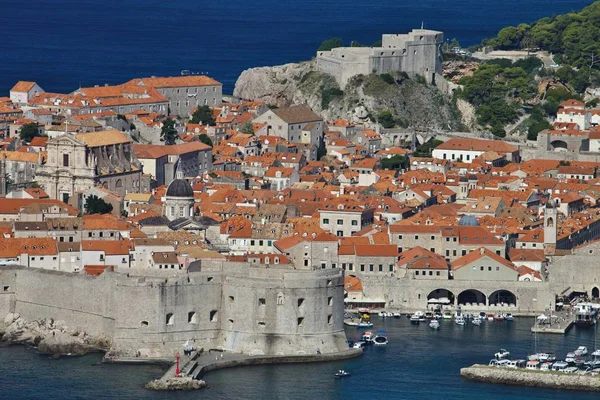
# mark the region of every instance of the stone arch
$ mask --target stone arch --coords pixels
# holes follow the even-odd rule
[[[443,288],[439,288],[430,292],[427,297],[428,304],[455,304],[455,300],[456,298],[454,294],[449,290]],[[448,299],[450,301],[445,303],[444,299]],[[441,298],[442,302],[439,301]]]
[[[550,143],[551,149],[551,150],[556,151],[567,151],[568,149],[568,145],[565,141],[561,140],[555,140]]]
[[[458,305],[465,305],[467,306],[472,305],[477,306],[481,305],[486,306],[486,298],[485,294],[478,290],[474,289],[469,289],[461,292],[458,296]]]
[[[102,185],[102,186],[104,189],[108,189],[109,187],[108,182],[104,182]]]
[[[517,299],[515,294],[508,290],[500,289],[502,290],[497,290],[490,294],[488,299],[489,305],[502,306],[516,306],[517,303]]]
[[[121,179],[117,179],[115,186],[116,188],[120,188],[123,187],[123,183]]]
[[[592,287],[591,294],[592,298],[599,298],[600,296],[600,289],[598,287],[594,287],[593,289]]]

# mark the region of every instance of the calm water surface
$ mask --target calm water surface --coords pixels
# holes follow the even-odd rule
[[[342,37],[348,44],[352,39],[369,45],[380,39],[382,33],[401,33],[420,26],[422,22],[429,28],[444,31],[448,38],[457,37],[464,46],[479,43],[483,38],[492,36],[503,26],[533,21],[544,16],[578,10],[590,4],[590,0],[303,0],[222,1],[218,0],[0,0],[0,35],[3,39],[0,48],[0,95],[7,93],[17,80],[36,80],[45,90],[69,92],[86,85],[123,82],[138,76],[179,74],[182,69],[208,73],[225,84],[224,92],[231,92],[239,73],[246,68],[300,61],[313,57],[320,42],[328,37]]]
[[[375,316],[375,329],[386,329],[391,343],[385,348],[369,347],[363,356],[357,359],[333,363],[249,367],[211,372],[204,377],[211,387],[202,391],[182,393],[158,393],[143,389],[144,382],[161,375],[163,371],[156,367],[122,366],[109,365],[93,366],[100,356],[53,360],[37,355],[34,350],[18,346],[0,349],[0,394],[10,393],[10,399],[26,399],[39,398],[43,395],[45,399],[85,399],[90,398],[149,399],[341,399],[345,400],[380,399],[487,399],[598,399],[598,393],[571,392],[475,383],[459,378],[459,368],[476,363],[486,363],[499,348],[505,347],[516,357],[522,357],[534,350],[534,336],[529,332],[533,319],[518,319],[512,322],[487,322],[478,327],[470,325],[461,327],[444,320],[439,331],[432,331],[427,324],[411,325],[407,318],[381,320]],[[580,345],[586,345],[591,352],[594,346],[594,329],[578,330],[574,328],[567,336],[538,335],[538,351],[554,352],[563,356]],[[332,375],[340,367],[352,372],[352,376],[342,380],[335,380]],[[358,338],[359,332],[349,328],[347,336]]]

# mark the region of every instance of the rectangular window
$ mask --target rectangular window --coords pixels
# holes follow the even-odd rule
[[[466,250],[462,250],[462,256],[464,256],[468,253],[467,252]]]
[[[365,271],[365,266],[366,265],[362,264],[360,266],[360,271],[363,272]]]
[[[433,271],[429,271],[429,276],[432,276],[433,275]]]
[[[321,263],[321,268],[324,269],[326,268],[327,264],[324,262]]]
[[[67,154],[63,154],[63,167],[68,167],[69,165],[69,155]]]
[[[389,272],[393,272],[394,268],[394,266],[395,265],[391,264],[389,266]]]
[[[418,276],[419,275],[419,271],[417,271],[419,270],[415,271],[415,276]]]
[[[414,237],[415,240],[418,240],[419,238],[418,234],[417,236],[416,234]]]
[[[263,246],[264,242],[263,240],[259,240],[259,246]]]
[[[381,263],[379,266],[379,272],[383,272],[383,266]]]
[[[402,240],[402,235],[398,235],[398,239],[401,240]]]
[[[358,225],[358,221],[356,220],[352,220],[352,226],[357,226]]]
[[[436,271],[436,276],[440,276],[440,271]]]
[[[435,240],[435,236],[432,235],[430,238],[431,240]]]
[[[374,265],[372,264],[370,264],[369,267],[370,272],[373,272],[374,270]]]
[[[323,224],[325,225],[329,224],[329,219],[325,218],[323,220]]]
[[[255,245],[255,241],[253,240],[251,240],[250,243],[251,246],[254,246]]]
[[[343,225],[343,220],[342,219],[338,219],[337,221],[337,225]]]
[[[346,270],[346,263],[342,263],[342,269],[345,270]]]
[[[348,266],[348,270],[351,271],[353,270],[353,263],[349,263]]]
[[[449,257],[450,255],[450,250],[446,250],[446,257]]]

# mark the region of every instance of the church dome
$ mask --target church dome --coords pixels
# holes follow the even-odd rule
[[[465,215],[460,218],[460,219],[458,223],[459,226],[479,226],[479,223],[475,217],[471,215]]]
[[[166,194],[167,197],[194,197],[193,190],[191,186],[186,180],[182,179],[174,179],[170,184],[167,189]]]

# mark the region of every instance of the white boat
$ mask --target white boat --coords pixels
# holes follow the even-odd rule
[[[579,346],[574,352],[576,356],[584,356],[588,354],[588,352],[587,347],[583,346]]]
[[[412,315],[417,317],[419,317],[418,318],[420,322],[424,322],[426,320],[425,315],[422,311],[417,311]]]
[[[412,314],[410,318],[410,322],[413,324],[418,324],[420,323],[420,319],[418,315],[415,313],[416,314]]]
[[[555,371],[561,371],[568,367],[568,363],[564,361],[558,361],[552,365],[552,370]]]
[[[460,314],[457,318],[456,316],[455,323],[458,325],[465,325],[465,320]]]
[[[568,353],[567,354],[565,360],[566,363],[574,363],[575,361],[575,356],[576,356],[574,352],[570,352]]]
[[[397,312],[395,313],[394,313],[391,315],[395,318],[401,318],[401,314]]]
[[[544,371],[548,371],[551,370],[552,364],[553,366],[552,362],[545,362],[540,366],[540,370]]]
[[[499,349],[501,350],[494,354],[495,358],[499,360],[507,358],[510,356],[510,352],[505,349]]]
[[[436,330],[439,329],[440,325],[440,323],[436,320],[432,320],[429,325],[429,327]]]
[[[361,340],[365,342],[367,344],[369,344],[373,342],[374,335],[373,334],[371,331],[366,331],[368,332],[364,332],[361,338]]]
[[[553,355],[555,354],[545,353],[539,353],[539,360],[542,362],[552,362],[556,360],[556,357]]]
[[[341,378],[346,377],[350,375],[350,373],[344,370],[339,370],[335,375],[336,378]]]
[[[514,319],[513,315],[511,313],[507,313],[504,315],[504,319],[507,321],[513,321]]]
[[[477,316],[473,318],[471,322],[472,322],[472,324],[477,326],[481,325],[482,321],[478,316]]]
[[[540,361],[538,360],[531,360],[529,361],[528,361],[525,368],[528,369],[533,370],[537,370],[540,366]]]
[[[373,344],[377,346],[383,346],[388,344],[387,332],[383,330],[379,330],[376,335],[373,339]]]
[[[452,313],[449,311],[444,311],[442,315],[442,318],[445,319],[452,319]]]
[[[378,314],[378,316],[382,318],[386,318],[387,317],[387,313],[382,311],[381,310]]]
[[[591,355],[595,357],[600,357],[600,349],[595,350],[594,353],[593,351]]]
[[[357,349],[361,349],[365,347],[366,345],[367,344],[363,341],[359,341],[355,343],[354,342],[353,348]]]

